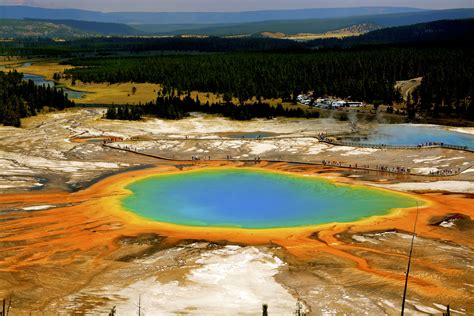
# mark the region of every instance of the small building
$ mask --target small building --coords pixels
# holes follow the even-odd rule
[[[351,102],[346,102],[348,106],[353,107],[359,107],[363,106],[363,102],[359,102],[349,101]]]
[[[332,104],[332,108],[333,107],[337,108],[346,106],[346,102],[341,100],[336,101],[332,102],[331,106]]]

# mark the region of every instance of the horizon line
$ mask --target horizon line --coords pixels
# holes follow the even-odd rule
[[[389,8],[412,9],[420,10],[425,11],[441,11],[445,10],[468,9],[474,9],[468,7],[444,8],[428,8],[405,6],[345,6],[323,7],[309,7],[282,9],[261,9],[253,10],[231,11],[218,11],[220,10],[212,11],[144,11],[103,11],[97,10],[83,9],[72,7],[48,7],[31,5],[13,4],[2,4],[0,7],[22,7],[42,9],[53,10],[74,10],[90,12],[95,12],[107,14],[112,13],[239,13],[262,12],[296,11],[302,10],[333,9],[371,8]]]

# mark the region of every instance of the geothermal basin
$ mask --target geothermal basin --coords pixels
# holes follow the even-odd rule
[[[393,209],[413,207],[418,202],[414,198],[404,195],[379,189],[353,185],[337,184],[329,180],[316,177],[308,177],[282,173],[248,169],[206,169],[197,171],[153,176],[131,183],[126,188],[133,193],[122,200],[122,205],[128,210],[148,219],[168,223],[188,226],[233,227],[254,229],[265,228],[299,227],[336,222],[349,222],[376,215],[385,215]]]
[[[466,147],[471,150],[474,150],[474,135],[470,134],[453,131],[437,125],[426,125],[400,124],[380,124],[368,134],[365,138],[349,139],[355,141],[365,144],[381,144],[399,146],[415,146],[428,143],[440,143],[457,146]]]

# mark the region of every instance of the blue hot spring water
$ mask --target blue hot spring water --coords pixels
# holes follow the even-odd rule
[[[429,125],[425,126],[405,124],[388,124],[386,125],[380,125],[368,135],[367,139],[361,140],[360,143],[375,144],[398,145],[417,145],[432,142],[442,143],[451,145],[462,146],[466,146],[471,149],[474,149],[474,135],[447,130],[441,126],[433,126]]]
[[[416,205],[416,201],[404,195],[367,187],[337,184],[322,178],[298,176],[276,172],[258,171],[251,169],[203,169],[205,170],[154,176],[136,181],[126,187],[133,193],[122,200],[123,206],[128,210],[148,219],[180,225],[221,227],[262,228],[294,227],[336,222],[349,222],[370,216],[387,214],[390,209],[412,207]]]

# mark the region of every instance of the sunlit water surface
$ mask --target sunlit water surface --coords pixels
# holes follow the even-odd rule
[[[27,73],[23,74],[23,80],[28,81],[28,80],[32,80],[35,85],[40,86],[55,87],[55,85],[58,89],[62,89],[67,94],[69,98],[75,99],[79,99],[86,95],[88,93],[86,92],[76,91],[66,88],[60,86],[56,86],[54,81],[45,79],[45,77],[39,75],[29,74],[25,74]]]
[[[375,215],[387,214],[390,209],[412,207],[416,205],[416,201],[407,196],[386,191],[359,186],[339,185],[325,179],[299,176],[273,172],[256,171],[248,169],[215,169],[151,177],[135,182],[126,187],[134,193],[121,200],[125,208],[148,219],[181,225],[254,228],[269,228],[303,226],[335,222],[348,222]]]
[[[431,142],[441,143],[459,146],[465,146],[471,149],[474,149],[474,135],[452,131],[440,126],[427,125],[427,126],[404,124],[383,124],[374,129],[367,137],[367,139],[358,140],[362,143],[373,144],[400,145],[409,145],[414,146]]]

